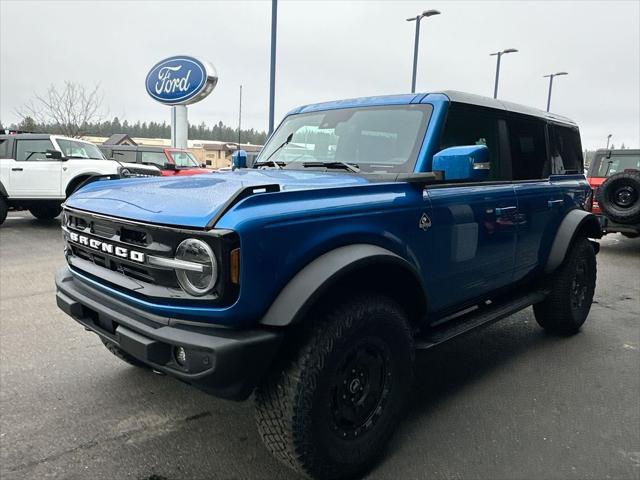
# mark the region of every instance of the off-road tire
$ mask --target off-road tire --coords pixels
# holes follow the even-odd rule
[[[589,240],[583,237],[578,237],[573,243],[564,262],[550,277],[551,292],[545,300],[533,306],[536,320],[541,327],[548,331],[565,335],[576,334],[585,321],[590,311],[596,284],[597,267],[594,249]]]
[[[2,225],[6,219],[8,211],[8,206],[5,198],[1,196],[0,197],[0,225]]]
[[[316,479],[349,478],[362,473],[378,461],[385,446],[403,414],[404,406],[412,385],[414,352],[413,340],[406,316],[395,302],[383,296],[360,295],[320,314],[303,333],[297,345],[256,391],[256,418],[258,429],[265,445],[284,464],[309,477]],[[367,417],[361,424],[361,418],[352,425],[338,424],[344,405],[355,400],[342,395],[349,392],[356,396],[356,402],[370,405],[351,416]],[[365,375],[356,363],[347,362],[346,358],[359,359],[365,364],[376,356],[381,351],[380,363]],[[355,377],[348,383],[346,375]]]
[[[62,210],[62,206],[60,204],[52,202],[53,203],[49,203],[30,207],[29,209],[30,213],[35,217],[40,220],[51,220],[55,218],[60,214]]]
[[[120,349],[117,345],[101,337],[100,339],[104,345],[110,352],[121,360],[133,366],[141,368],[149,369],[150,367],[144,363]]]
[[[615,174],[605,180],[597,190],[596,199],[603,212],[612,222],[629,225],[636,224],[640,224],[640,171],[630,171]]]

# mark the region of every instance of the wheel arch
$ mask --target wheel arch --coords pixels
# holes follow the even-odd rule
[[[68,197],[74,192],[81,183],[85,181],[89,178],[96,175],[100,175],[99,173],[89,172],[79,174],[74,177],[69,181],[65,190],[65,196]]]
[[[8,198],[8,194],[6,189],[1,181],[0,182],[0,196],[6,198],[4,199]]]
[[[562,264],[571,245],[576,238],[582,236],[589,238],[602,238],[602,227],[597,217],[592,213],[579,209],[573,209],[566,214],[559,227],[556,233],[545,268],[545,273],[551,273]]]
[[[406,311],[412,323],[422,318],[428,308],[424,285],[416,269],[402,257],[384,248],[369,244],[355,244],[337,248],[322,255],[307,265],[294,276],[280,292],[259,323],[265,325],[282,327],[300,322],[313,307],[322,303],[324,299],[334,299],[350,291],[355,292],[362,289],[386,294],[398,302]]]

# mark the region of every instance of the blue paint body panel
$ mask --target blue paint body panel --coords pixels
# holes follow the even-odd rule
[[[217,219],[213,228],[234,231],[238,235],[241,253],[239,294],[233,304],[222,307],[166,301],[152,302],[133,293],[116,290],[74,269],[76,277],[124,301],[158,315],[236,327],[255,325],[293,276],[319,256],[338,247],[354,244],[370,244],[384,248],[405,259],[424,281],[429,312],[443,312],[466,305],[538,273],[547,257],[560,221],[572,208],[584,208],[589,189],[584,176],[563,175],[539,181],[468,184],[434,184],[422,189],[408,183],[377,179],[347,172],[285,169],[239,169],[235,171],[188,177],[165,177],[93,182],[75,193],[65,203],[72,208],[135,221],[198,230],[210,228],[212,219]],[[318,111],[379,105],[430,104],[433,109],[413,172],[432,172],[450,101],[446,94],[410,94],[346,100],[299,107],[286,116]],[[278,184],[280,191],[250,195],[229,207],[228,201],[244,187]],[[431,220],[430,228],[418,228],[424,214]]]

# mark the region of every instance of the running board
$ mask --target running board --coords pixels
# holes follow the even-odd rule
[[[507,301],[496,304],[480,307],[468,313],[462,315],[430,329],[423,333],[415,339],[415,348],[424,350],[431,348],[444,342],[462,335],[483,326],[487,326],[493,323],[541,301],[548,295],[549,290],[536,290]]]

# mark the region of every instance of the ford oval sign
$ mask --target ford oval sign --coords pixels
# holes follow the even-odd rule
[[[209,95],[216,85],[218,80],[217,74],[214,68],[210,63],[187,56],[174,56],[161,61],[151,69],[146,78],[146,90],[151,97],[161,103],[169,105],[185,105],[197,102]]]

